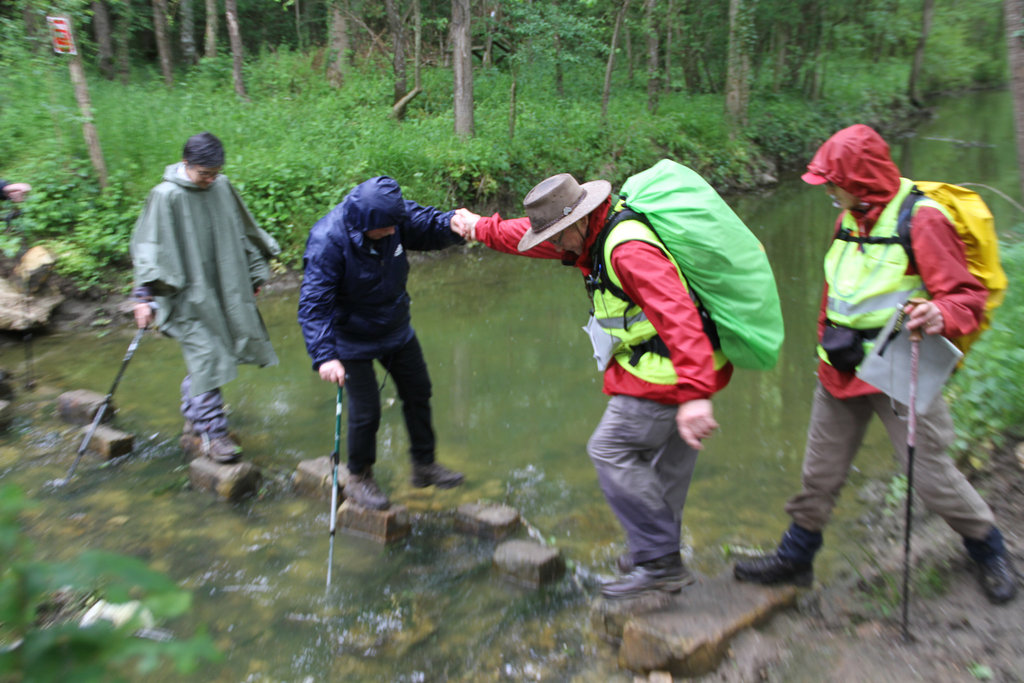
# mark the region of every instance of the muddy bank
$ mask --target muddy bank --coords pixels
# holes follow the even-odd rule
[[[1003,606],[992,606],[982,594],[958,535],[916,501],[913,525],[909,622],[910,642],[902,640],[903,501],[885,502],[885,483],[875,482],[857,495],[877,497],[879,503],[872,514],[863,521],[862,551],[853,555],[847,570],[824,585],[819,583],[803,594],[796,609],[778,616],[762,629],[745,632],[733,642],[732,655],[717,672],[701,680],[741,683],[756,681],[865,681],[880,682],[925,681],[940,682],[987,680],[1005,682],[1024,681],[1024,610],[1021,597]],[[1017,565],[1019,586],[1024,548],[1024,443],[1017,443],[995,453],[987,470],[974,477],[974,483],[991,506]]]

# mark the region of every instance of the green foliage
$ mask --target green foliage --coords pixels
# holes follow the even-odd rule
[[[88,551],[71,562],[49,562],[38,559],[19,524],[19,514],[31,505],[18,488],[8,484],[0,486],[0,681],[101,681],[122,680],[128,671],[145,675],[168,661],[181,673],[193,672],[201,660],[216,661],[220,656],[204,632],[186,640],[163,642],[132,637],[145,623],[144,615],[151,614],[154,619],[168,619],[182,615],[190,609],[191,597],[166,576],[150,569],[137,559],[111,553]],[[88,627],[77,626],[77,614],[53,613],[55,598],[73,595],[101,596],[114,604],[137,600],[141,607],[124,623],[118,626],[102,620]]]
[[[964,365],[955,375],[948,386],[948,396],[958,433],[952,449],[958,459],[977,466],[986,460],[991,449],[1003,445],[1006,435],[1018,433],[1024,421],[1024,394],[1019,390],[1020,379],[1024,374],[1024,350],[1019,335],[1024,326],[1024,301],[1013,284],[1024,282],[1024,242],[1005,243],[1001,244],[1001,260],[1011,285],[1004,302],[996,311],[992,326],[971,348]]]

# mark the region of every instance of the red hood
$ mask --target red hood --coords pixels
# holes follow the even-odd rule
[[[900,173],[890,156],[888,145],[877,132],[864,124],[857,124],[839,131],[823,143],[807,166],[809,171],[824,178],[869,204],[887,204],[897,193],[900,183]]]

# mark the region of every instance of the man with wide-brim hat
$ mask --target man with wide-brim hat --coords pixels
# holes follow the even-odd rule
[[[542,180],[524,198],[526,217],[506,220],[497,215],[482,217],[463,209],[456,212],[452,228],[500,252],[560,260],[579,269],[587,282],[594,314],[587,327],[603,377],[603,391],[612,398],[587,447],[607,502],[625,530],[630,551],[617,559],[621,576],[602,585],[601,592],[607,598],[624,598],[650,592],[675,593],[695,580],[680,559],[682,513],[701,441],[717,428],[709,398],[728,383],[733,367],[716,352],[702,325],[701,316],[671,255],[645,224],[613,208],[610,183],[600,179],[581,184],[565,172]]]

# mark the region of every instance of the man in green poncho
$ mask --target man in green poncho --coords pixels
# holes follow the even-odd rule
[[[241,456],[241,447],[230,437],[220,387],[237,376],[237,364],[246,363],[264,366],[278,363],[255,301],[255,293],[270,277],[268,259],[281,251],[275,240],[256,225],[255,220],[227,178],[220,174],[225,158],[222,142],[208,131],[189,138],[184,147],[182,162],[166,166],[162,182],[149,193],[144,211],[137,222],[131,244],[135,283],[135,319],[140,328],[155,322],[162,332],[180,342],[188,372],[180,387],[186,434],[199,436],[203,454],[218,462],[233,462]]]

